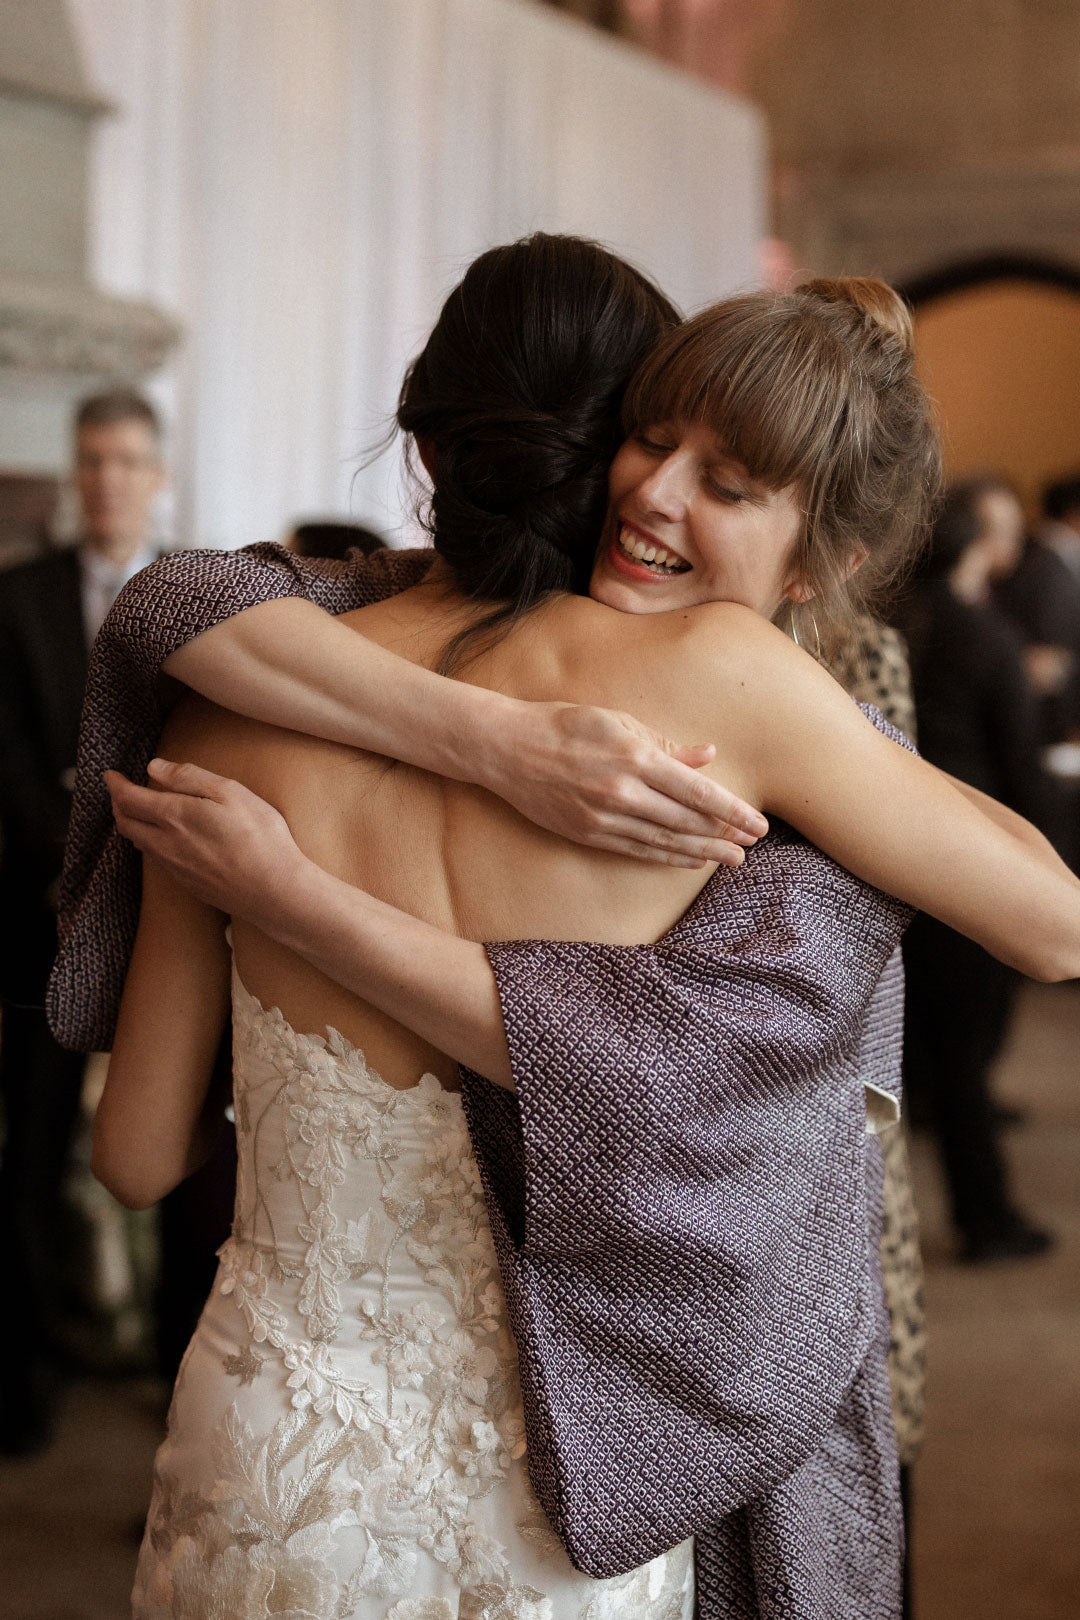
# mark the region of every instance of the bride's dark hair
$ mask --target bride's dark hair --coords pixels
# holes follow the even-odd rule
[[[462,594],[493,609],[451,643],[442,661],[445,670],[458,660],[466,644],[517,617],[551,592],[585,589],[606,508],[608,467],[621,440],[620,411],[628,380],[655,342],[680,319],[674,307],[645,276],[618,257],[586,239],[540,233],[480,255],[448,298],[426,345],[405,375],[396,419],[412,447],[418,442],[433,471],[434,490],[423,519]]]

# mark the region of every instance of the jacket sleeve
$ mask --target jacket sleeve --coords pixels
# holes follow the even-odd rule
[[[300,558],[275,545],[257,545],[241,551],[186,551],[172,554],[137,575],[118,596],[91,653],[80,738],[75,790],[60,896],[60,947],[47,995],[50,1024],[59,1043],[76,1050],[108,1050],[137,924],[141,871],[136,850],[117,835],[101,773],[111,767],[142,781],[176,688],[161,678],[161,666],[171,653],[195,637],[252,606],[274,598],[303,597],[336,614],[359,608],[417,582],[429,564],[430,553],[381,551],[365,559],[355,555],[343,561]]]
[[[865,1084],[895,1090],[902,1023],[902,980],[893,954],[909,915],[905,908],[859,882],[778,823],[738,870],[717,872],[691,912],[657,945],[637,947],[531,941],[488,945],[507,1029],[516,1095],[465,1076],[466,1110],[485,1186],[519,1358],[533,1485],[575,1564],[597,1577],[627,1571],[772,1490],[814,1452],[830,1429],[875,1330],[866,1204]]]

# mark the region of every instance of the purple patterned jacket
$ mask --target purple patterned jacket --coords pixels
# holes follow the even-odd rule
[[[865,1130],[864,1085],[898,1096],[903,987],[896,948],[909,915],[902,905],[856,879],[777,821],[739,870],[719,869],[689,911],[658,944],[636,947],[531,941],[489,944],[507,1029],[517,1094],[464,1074],[466,1111],[484,1182],[521,1369],[532,1482],[575,1565],[597,1576],[618,1574],[695,1534],[699,1620],[897,1620],[902,1539],[878,1254],[880,1150]],[[78,1049],[108,1048],[137,921],[139,858],[114,831],[100,773],[108,765],[142,776],[168,706],[159,668],[172,649],[257,601],[297,594],[342,613],[418,582],[431,554],[383,552],[366,561],[318,562],[260,545],[241,553],[177,553],[137,577],[120,596],[92,654],[49,1014],[59,1040]]]

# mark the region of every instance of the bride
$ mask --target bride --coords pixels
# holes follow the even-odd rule
[[[526,1072],[529,1030],[506,1024],[487,956],[469,940],[511,938],[600,941],[617,950],[658,940],[682,919],[709,878],[707,871],[644,869],[623,858],[568,847],[478,790],[244,721],[194,702],[177,715],[166,746],[242,782],[280,810],[284,822],[211,777],[184,774],[204,816],[183,844],[187,811],[115,783],[121,828],[233,912],[236,1111],[242,1164],[234,1237],[223,1256],[223,1274],[181,1371],[138,1578],[137,1613],[416,1616],[690,1614],[693,1575],[684,1541],[612,1583],[576,1574],[529,1493],[521,1456],[522,1410],[476,1169],[455,1088],[458,1061],[503,1087],[517,1086],[527,1149],[542,1143],[527,1112],[546,1106]],[[471,683],[530,699],[572,701],[584,691],[668,733],[694,734],[726,715],[723,751],[710,770],[816,839],[855,870],[1047,974],[1072,971],[1076,951],[1076,887],[1023,832],[978,807],[877,733],[806,658],[766,622],[805,582],[792,560],[805,517],[794,480],[769,483],[736,458],[705,419],[647,412],[611,474],[615,521],[598,558],[593,601],[557,596],[511,624],[496,642],[468,637],[483,610],[462,590],[461,570],[476,560],[466,528],[435,526],[441,564],[422,586],[348,617],[351,627],[421,665],[438,667],[450,643]],[[96,1164],[122,1197],[150,1202],[186,1170],[228,1001],[228,951],[221,917],[147,862],[143,911],[97,1131]],[[863,1014],[903,921],[900,909],[794,839],[774,833],[741,871],[724,874],[723,900],[746,937],[729,939],[730,960],[717,982],[737,1013],[738,992],[770,978],[773,992],[799,969],[799,941],[785,937],[784,896],[801,885],[822,918],[804,926],[824,1000],[839,975],[833,1025]],[[504,525],[484,541],[501,585],[488,599],[513,602],[522,569],[533,580],[539,536]],[[554,1167],[526,1164],[526,1207],[515,1211],[513,1189],[488,1186],[524,1261],[546,1214],[535,1198]],[[800,294],[807,316],[856,330],[874,322],[843,290]],[[455,494],[460,467],[451,434],[422,445],[438,492]],[[611,610],[621,593],[660,582],[674,611],[629,617]],[[690,1173],[666,1158],[673,1141],[660,1085],[639,1126],[668,1147],[659,1150],[652,1169]],[[796,1022],[780,1029],[796,1096],[805,1078],[808,1119],[817,1107]],[[583,1101],[572,1175],[596,1147],[596,1118]],[[587,1068],[566,1076],[558,1104],[573,1125],[573,1091],[593,1103]],[[773,919],[746,936],[745,895],[771,895]],[[751,300],[735,311],[769,335],[769,311]],[[758,1098],[781,1154],[785,1119]],[[219,810],[237,833],[218,861]],[[645,556],[636,537],[658,531],[670,542]],[[982,892],[992,864],[1003,896],[991,905]],[[592,1031],[569,1030],[571,1051],[591,1049]],[[698,583],[735,601],[703,608]],[[640,1007],[622,1009],[640,1052]],[[805,1454],[792,1447],[785,1470],[795,1478]],[[667,1059],[653,1035],[655,1076]],[[617,1206],[624,1189],[594,1189]],[[907,841],[914,828],[921,848],[913,863]],[[743,1073],[754,1072],[752,1028]]]

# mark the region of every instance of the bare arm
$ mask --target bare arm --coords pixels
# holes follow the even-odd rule
[[[956,782],[879,733],[829,676],[770,627],[756,621],[739,653],[746,676],[743,705],[732,705],[727,728],[743,757],[755,762],[749,778],[765,809],[782,817],[856,875],[965,934],[1000,959],[1032,977],[1053,980],[1080,975],[1080,883],[1031,824],[975,790]]]
[[[185,898],[203,915],[220,916],[199,898],[213,903],[229,890],[228,911],[250,922],[462,1064],[498,1084],[513,1089],[507,1045],[494,977],[482,945],[450,935],[328,874],[300,852],[281,814],[245,787],[194,764],[155,764],[151,774],[162,791],[138,788],[116,773],[106,774],[120,830],[148,856],[158,852],[191,893]],[[130,1033],[125,1017],[130,993],[139,1008],[152,1008],[156,985],[153,964],[141,967],[138,942],[117,1033],[137,1055],[139,1030]]]
[[[655,862],[695,867],[709,860],[738,865],[743,849],[768,829],[754,808],[698,772],[715,754],[712,745],[678,746],[625,715],[585,705],[525,702],[437,675],[365,639],[307,600],[290,598],[260,603],[194,638],[165,659],[164,671],[233,712],[392,757],[450,778],[481,784],[536,823],[576,842]]]
[[[505,1088],[515,1090],[495,978],[482,945],[449,934],[338,879],[304,858],[272,892],[253,893],[244,905],[244,916],[331,978],[375,1006],[466,1067]]]
[[[728,755],[768,806],[856,875],[950,925],[1030,976],[1054,980],[1080,975],[1080,885],[1031,824],[973,790],[961,787],[878,732],[832,679],[781,635],[746,611],[726,609],[720,651],[705,638],[699,669],[687,668],[687,679],[706,691],[720,658],[736,658],[739,674],[726,691]],[[491,969],[482,948],[443,933],[327,876],[300,854],[282,817],[248,790],[198,767],[157,762],[151,774],[165,793],[152,793],[111,774],[108,780],[121,833],[157,857],[199,895],[246,918],[464,1063],[504,1086],[508,1080],[505,1034]]]
[[[1022,816],[978,789],[944,772],[940,772],[944,779],[981,812],[1002,829],[1040,855],[1052,870],[1059,871],[1062,864],[1053,846],[1044,834]]]
[[[95,1118],[92,1157],[93,1172],[121,1202],[135,1209],[154,1204],[201,1164],[210,1153],[220,1132],[225,1099],[210,1092],[214,1063],[229,1009],[229,954],[224,935],[225,918],[178,885],[157,863],[146,859],[139,930],[125,987],[107,1081]]]

